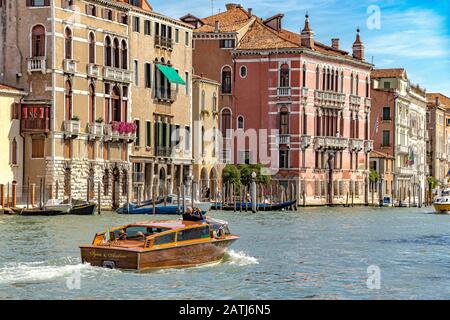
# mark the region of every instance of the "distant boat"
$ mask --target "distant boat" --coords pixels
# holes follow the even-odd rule
[[[46,209],[42,209],[36,208],[38,209],[26,209],[20,210],[18,211],[19,215],[24,216],[56,216],[67,215],[67,212],[61,210],[51,209],[52,210]]]
[[[436,211],[436,213],[445,214],[449,213],[450,211],[450,189],[446,189],[442,191],[440,196],[436,197],[435,202],[434,200],[433,205]]]
[[[73,206],[71,210],[69,212],[70,215],[94,215],[95,210],[97,206],[95,203],[89,203],[91,204],[86,203],[86,204],[77,205]]]
[[[295,205],[296,204],[296,200],[292,201],[291,201],[273,204],[257,204],[257,210],[260,211],[279,211],[290,207]],[[228,204],[222,206],[222,204],[223,203],[217,202],[213,204],[212,209],[212,210],[235,211],[235,207],[233,203],[232,205]],[[252,203],[250,202],[245,203],[241,202],[237,202],[236,205],[236,209],[237,211],[246,210],[246,209],[251,211],[252,209]]]
[[[126,204],[120,208],[116,210],[117,213],[122,214],[143,214],[150,215],[154,214],[169,215],[175,215],[182,214],[178,211],[178,207],[182,208],[183,204],[182,199],[178,200],[178,197],[175,195],[168,195],[166,201],[166,205],[164,205],[164,198],[162,201],[158,201],[155,207],[156,212],[153,212],[153,204],[144,205],[138,206],[132,203]],[[200,209],[204,215],[211,209],[212,204],[208,202],[202,202],[194,201],[194,207]],[[190,207],[192,206],[190,197],[185,197],[186,207]]]

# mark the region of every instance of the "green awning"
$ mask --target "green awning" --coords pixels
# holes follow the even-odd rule
[[[185,81],[180,77],[176,70],[171,67],[163,65],[157,64],[158,69],[163,73],[170,83],[180,84],[182,85],[186,85]]]

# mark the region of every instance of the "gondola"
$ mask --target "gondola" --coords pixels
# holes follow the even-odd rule
[[[56,216],[67,215],[67,212],[60,210],[37,209],[36,209],[25,209],[20,211],[20,215],[23,216]]]
[[[94,215],[95,210],[97,206],[96,205],[95,203],[91,203],[89,204],[84,204],[73,206],[71,210],[69,212],[70,215]]]
[[[290,201],[281,203],[271,204],[257,204],[257,210],[260,211],[280,211],[287,208],[294,206],[296,204],[296,200],[292,201]],[[232,205],[228,204],[222,205],[222,203],[213,203],[212,210],[235,211],[235,207],[233,203]],[[246,203],[238,202],[236,204],[236,209],[237,211],[241,211],[241,207],[242,207],[242,211],[246,210],[251,212],[252,208],[252,203],[250,202]]]

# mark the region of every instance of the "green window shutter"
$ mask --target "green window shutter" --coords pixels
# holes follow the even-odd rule
[[[148,121],[146,123],[146,147],[150,147],[151,145],[151,123],[152,122]]]

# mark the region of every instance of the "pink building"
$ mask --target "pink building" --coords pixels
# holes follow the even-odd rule
[[[294,181],[298,187],[300,200],[305,195],[306,205],[345,204],[347,200],[367,204],[369,156],[373,143],[369,140],[370,108],[370,73],[373,66],[364,60],[364,47],[358,31],[351,55],[339,47],[339,39],[333,39],[330,47],[316,41],[307,16],[301,35],[282,29],[282,13],[264,20],[251,14],[251,10],[246,11],[248,18],[243,19],[235,13],[237,9],[244,11],[240,6],[229,6],[227,12],[195,22],[202,34],[194,33],[195,45],[195,55],[214,57],[216,50],[221,50],[220,46],[215,47],[210,40],[230,37],[231,32],[235,34],[234,48],[228,51],[232,58],[231,66],[225,65],[212,72],[201,63],[194,63],[195,72],[204,72],[207,77],[221,76],[222,85],[232,86],[230,105],[221,105],[221,128],[224,133],[229,129],[235,130],[235,137],[233,143],[226,144],[224,153],[233,155],[231,162],[236,163],[248,162],[264,164],[271,168],[274,175],[273,179],[283,184]],[[237,141],[246,132],[246,144],[238,145]],[[268,130],[269,140],[264,139],[259,130]],[[214,18],[217,22],[208,29],[204,24],[212,24]],[[256,129],[257,135],[248,132],[249,129]],[[225,22],[235,28],[226,28]],[[240,20],[232,21],[235,16]],[[236,26],[242,28],[235,31]]]

